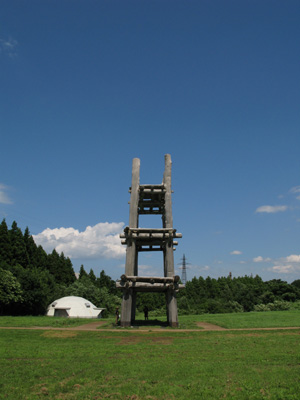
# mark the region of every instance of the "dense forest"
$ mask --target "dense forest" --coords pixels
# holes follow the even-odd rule
[[[113,313],[116,307],[121,305],[121,292],[116,289],[115,282],[102,270],[97,278],[92,268],[89,273],[81,265],[78,280],[75,275],[71,260],[62,253],[58,254],[55,249],[50,254],[46,253],[42,247],[36,245],[28,229],[23,233],[15,221],[9,230],[4,218],[0,226],[0,315],[37,315],[44,314],[49,304],[54,300],[58,298],[71,295],[84,297],[99,307],[106,307],[106,314]],[[264,282],[259,276],[249,276],[233,278],[229,276],[216,279],[199,277],[187,282],[185,288],[178,293],[178,309],[180,314],[218,313],[276,310],[284,310],[290,308],[292,304],[300,300],[300,279],[295,281],[291,284],[281,280],[272,280]],[[165,299],[163,294],[155,293],[139,293],[137,299],[137,307],[140,312],[146,304],[152,315],[159,315],[165,313]]]

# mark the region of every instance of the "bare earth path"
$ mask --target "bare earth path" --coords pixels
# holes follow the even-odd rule
[[[175,332],[193,332],[216,331],[240,331],[277,330],[299,330],[300,332],[300,327],[281,327],[259,328],[240,328],[230,329],[224,328],[220,326],[208,323],[202,322],[198,322],[197,326],[203,329],[170,329],[166,330],[165,328],[144,328],[138,329],[134,327],[130,328],[124,329],[117,327],[113,329],[105,329],[101,330],[102,325],[106,324],[106,321],[100,321],[94,322],[75,327],[62,328],[60,327],[0,327],[0,329],[33,330],[49,330],[72,331],[100,331],[105,332],[138,332],[142,333],[153,332],[160,332],[167,331],[168,333]]]

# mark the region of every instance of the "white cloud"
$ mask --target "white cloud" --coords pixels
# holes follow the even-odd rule
[[[269,272],[270,271],[277,273],[285,273],[283,274],[293,273],[297,271],[297,270],[300,271],[300,268],[295,268],[293,265],[289,264],[281,264],[283,265],[278,265],[274,266],[271,268],[269,268]]]
[[[257,208],[255,212],[258,213],[274,213],[286,211],[288,207],[285,205],[280,205],[276,206],[264,205],[266,206],[261,206]]]
[[[10,198],[9,197],[6,192],[8,189],[8,187],[6,185],[0,184],[0,203],[5,204],[12,204],[12,202]]]
[[[58,253],[64,252],[65,255],[71,258],[116,258],[122,258],[125,254],[125,246],[122,247],[119,235],[124,226],[124,222],[116,223],[106,223],[99,223],[94,226],[87,226],[83,232],[79,232],[78,230],[71,227],[69,228],[58,228],[52,229],[48,228],[36,235],[33,235],[35,242],[43,247],[47,252],[51,252],[55,248]]]
[[[300,196],[297,196],[296,199],[299,200],[300,200]]]
[[[300,186],[296,186],[292,188],[290,190],[291,193],[300,193]]]
[[[246,261],[242,261],[244,260],[240,261],[240,264],[246,264]]]
[[[291,256],[287,256],[286,259],[287,262],[299,262],[300,264],[300,255],[289,255]]]
[[[229,253],[232,255],[238,255],[242,254],[242,252],[238,250],[235,250]]]
[[[267,257],[268,258],[264,258],[260,256],[253,258],[253,261],[257,263],[260,262],[270,262],[271,260],[271,258]]]
[[[277,273],[289,274],[290,273],[300,273],[300,255],[293,254],[286,257],[283,257],[279,259],[274,262],[274,266],[268,269],[270,271]]]

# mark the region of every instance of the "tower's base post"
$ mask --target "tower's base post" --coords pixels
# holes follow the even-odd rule
[[[168,290],[166,294],[167,312],[167,319],[169,326],[174,327],[178,327],[178,316],[177,305],[176,292],[173,290]]]
[[[131,319],[132,324],[135,320],[136,310],[136,301],[137,293],[136,291],[132,291],[132,302]]]
[[[121,315],[121,319],[120,323],[121,327],[127,327],[131,326],[132,316],[132,303],[133,295],[132,290],[124,290],[123,294],[122,305]]]

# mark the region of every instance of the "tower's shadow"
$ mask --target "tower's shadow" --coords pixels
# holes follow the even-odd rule
[[[136,328],[143,327],[154,327],[159,328],[157,327],[164,328],[165,328],[169,326],[167,322],[166,321],[156,320],[158,319],[145,320],[139,319],[141,320],[135,320],[132,324],[132,326]]]

